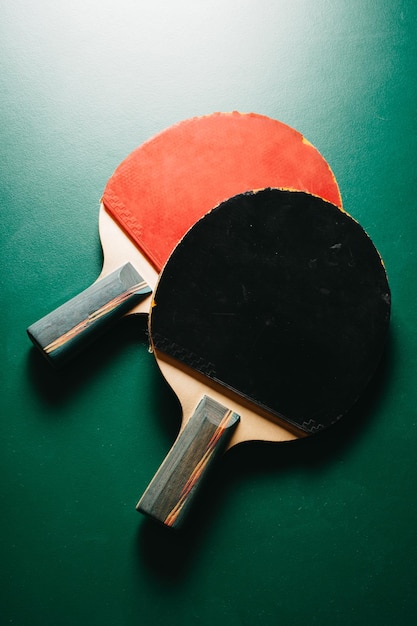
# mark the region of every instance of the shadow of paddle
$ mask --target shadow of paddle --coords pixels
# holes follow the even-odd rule
[[[70,361],[60,368],[56,370],[35,347],[29,344],[27,364],[28,378],[35,392],[47,406],[57,407],[66,403],[70,397],[80,392],[82,388],[91,384],[110,363],[116,359],[127,349],[134,345],[140,344],[147,350],[148,340],[146,332],[147,326],[147,317],[143,315],[133,315],[121,319],[105,334],[85,349],[82,354],[77,355]]]

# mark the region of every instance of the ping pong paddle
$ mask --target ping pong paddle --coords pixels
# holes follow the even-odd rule
[[[155,285],[158,274],[176,244],[195,221],[220,202],[246,190],[271,186],[311,192],[341,207],[341,199],[335,178],[327,163],[315,148],[297,131],[280,122],[261,115],[232,112],[215,114],[186,120],[163,131],[133,151],[119,166],[108,181],[103,194],[99,217],[99,231],[104,254],[103,268],[96,282],[74,298],[30,326],[27,332],[32,341],[55,367],[64,364],[123,315],[149,312],[149,296]]]
[[[281,442],[308,436],[327,428],[339,420],[357,400],[374,374],[383,352],[390,319],[390,291],[383,263],[370,238],[356,221],[333,204],[306,193],[271,189],[238,195],[222,203],[198,221],[187,233],[174,250],[159,278],[148,323],[152,349],[162,373],[179,398],[183,413],[181,430],[166,458],[137,505],[138,510],[171,527],[180,525],[199,485],[219,453],[243,441],[258,440]]]

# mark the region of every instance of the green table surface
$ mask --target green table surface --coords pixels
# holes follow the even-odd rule
[[[3,1],[0,11],[0,55],[1,359],[0,460],[1,466],[0,625],[26,626],[210,625],[407,625],[416,623],[417,438],[416,325],[417,285],[417,3],[413,0],[255,0],[165,1],[119,0],[56,2]],[[129,152],[159,130],[190,116],[229,110],[263,113],[297,128],[322,152],[336,174],[346,210],[370,233],[385,262],[392,291],[392,321],[388,350],[376,381],[344,422],[321,437],[293,445],[245,445],[229,452],[220,462],[182,533],[171,533],[136,513],[135,504],[175,437],[181,419],[178,404],[149,353],[143,320],[129,319],[63,371],[54,372],[31,346],[25,328],[95,280],[102,260],[97,224],[100,195],[111,172]]]

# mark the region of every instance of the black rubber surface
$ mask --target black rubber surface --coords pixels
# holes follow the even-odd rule
[[[390,292],[384,267],[372,242],[360,225],[335,206],[305,193],[267,189],[259,192],[240,195],[226,201],[203,218],[190,230],[174,251],[161,276],[155,295],[156,304],[150,317],[150,331],[155,347],[198,371],[232,389],[308,433],[312,433],[333,423],[351,407],[373,375],[383,352],[390,318]]]

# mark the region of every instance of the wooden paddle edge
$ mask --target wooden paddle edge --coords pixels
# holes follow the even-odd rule
[[[143,278],[152,290],[154,291],[158,278],[158,273],[148,258],[141,252],[125,230],[119,225],[106,209],[103,201],[100,205],[99,218],[99,232],[103,255],[103,263],[101,272],[96,281],[97,282],[118,268],[130,262]],[[151,303],[151,296],[145,298],[130,310],[126,315],[137,314],[148,314]]]
[[[193,414],[197,405],[204,396],[208,396],[240,416],[240,422],[227,446],[228,449],[243,442],[260,441],[282,443],[296,440],[308,436],[307,433],[280,419],[276,416],[230,389],[224,387],[219,383],[206,378],[201,374],[160,351],[151,345],[150,350],[155,356],[159,369],[179,400],[182,410],[181,433],[190,418]]]

